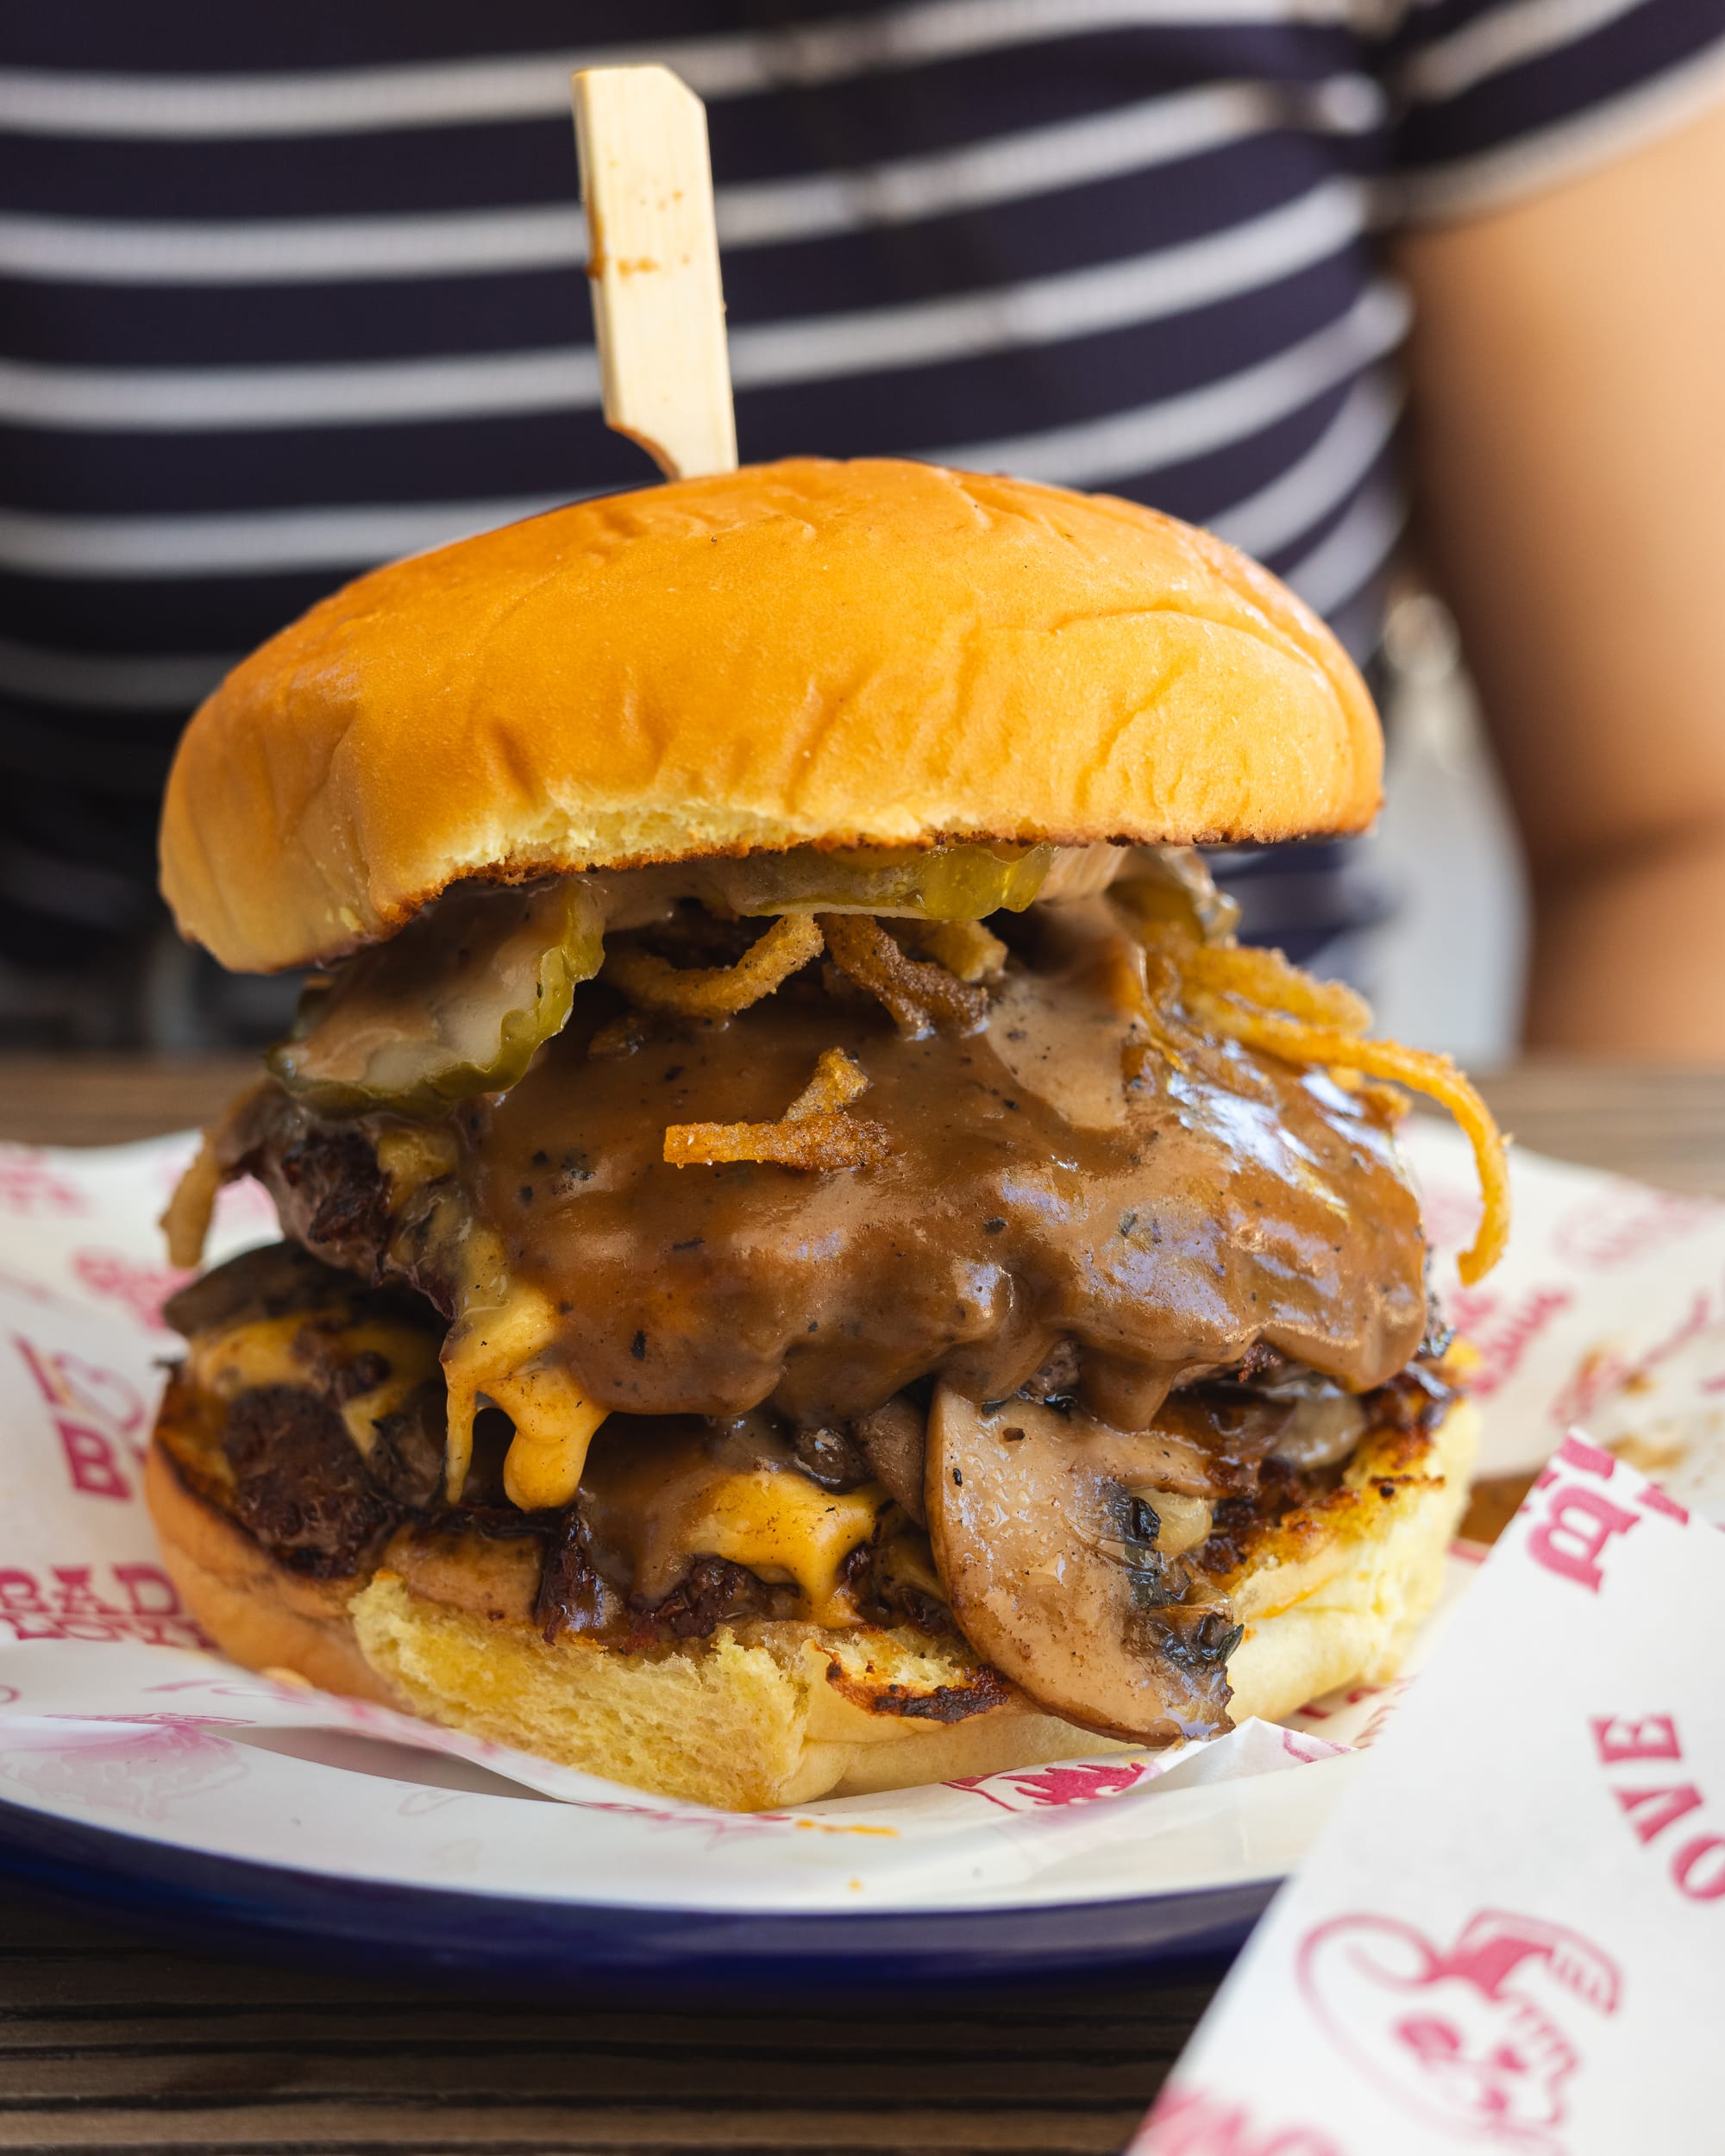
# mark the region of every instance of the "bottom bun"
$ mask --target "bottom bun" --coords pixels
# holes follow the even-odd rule
[[[1368,1437],[1348,1467],[1341,1487],[1327,1500],[1277,1523],[1253,1544],[1241,1571],[1220,1578],[1246,1633],[1228,1663],[1232,1715],[1237,1722],[1254,1714],[1272,1720],[1345,1684],[1384,1683],[1394,1677],[1441,1590],[1448,1549],[1456,1534],[1479,1445],[1479,1411],[1462,1399],[1428,1434]]]
[[[773,1808],[826,1796],[862,1794],[1031,1765],[1082,1753],[1130,1749],[1044,1714],[997,1681],[975,1687],[976,1665],[952,1646],[916,1630],[830,1629],[800,1621],[747,1621],[674,1646],[637,1655],[564,1638],[550,1647],[525,1626],[499,1633],[470,1614],[432,1604],[385,1570],[354,1600],[352,1616],[362,1652],[412,1712],[636,1787],[741,1811]]]
[[[145,1489],[171,1574],[191,1613],[224,1653],[249,1668],[286,1670],[326,1690],[370,1700],[638,1789],[732,1810],[755,1810],[1034,1766],[1061,1758],[1138,1749],[1047,1715],[950,1634],[759,1618],[637,1653],[567,1633],[550,1644],[523,1614],[509,1582],[491,1600],[466,1576],[460,1594],[436,1593],[449,1566],[420,1562],[411,1529],[399,1532],[368,1577],[315,1581],[279,1564],[219,1507],[189,1487],[172,1456],[177,1424],[196,1420],[196,1402],[179,1379],[170,1382],[147,1465]],[[1477,1417],[1464,1402],[1431,1433],[1377,1432],[1361,1444],[1339,1489],[1251,1532],[1226,1588],[1246,1630],[1229,1664],[1233,1718],[1279,1716],[1338,1684],[1389,1677],[1436,1596],[1477,1441]]]

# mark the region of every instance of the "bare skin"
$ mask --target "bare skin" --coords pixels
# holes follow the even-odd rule
[[[1419,311],[1410,348],[1417,487],[1425,541],[1460,624],[1527,845],[1535,896],[1535,941],[1525,1038],[1531,1048],[1669,1062],[1725,1062],[1725,257],[1718,223],[1725,191],[1725,106],[1675,134],[1515,207],[1408,235],[1399,254]]]

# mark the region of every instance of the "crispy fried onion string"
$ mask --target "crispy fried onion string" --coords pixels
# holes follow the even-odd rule
[[[979,921],[953,920],[916,924],[919,948],[963,982],[972,985],[998,981],[1004,971],[1008,946]]]
[[[837,970],[874,995],[885,1006],[903,1037],[923,1037],[941,1025],[958,1032],[975,1031],[985,1023],[989,1002],[982,988],[959,980],[943,965],[913,960],[872,916],[825,914],[816,917]]]
[[[609,947],[602,975],[637,1006],[649,1011],[693,1017],[724,1017],[741,1012],[769,994],[822,950],[822,933],[812,917],[805,914],[779,917],[735,965],[728,968],[681,968],[637,944],[623,942]]]
[[[1333,1068],[1331,1075],[1338,1085],[1372,1107],[1387,1125],[1399,1123],[1410,1112],[1411,1105],[1408,1094],[1397,1087],[1369,1078],[1358,1069],[1339,1066]]]
[[[166,1238],[171,1263],[177,1267],[191,1269],[201,1263],[220,1188],[235,1175],[230,1158],[240,1149],[232,1143],[232,1136],[259,1095],[273,1089],[275,1081],[261,1077],[232,1100],[219,1119],[202,1134],[198,1150],[179,1178],[159,1223]]]
[[[1506,1144],[1481,1096],[1449,1057],[1361,1037],[1371,1018],[1368,1006],[1345,985],[1315,981],[1276,952],[1202,943],[1185,932],[1163,926],[1145,931],[1146,988],[1141,1018],[1149,1040],[1138,1045],[1141,1056],[1153,1048],[1181,1068],[1170,1036],[1174,1023],[1169,1006],[1176,995],[1198,1025],[1290,1062],[1317,1064],[1408,1087],[1434,1099],[1452,1114],[1472,1145],[1484,1200],[1481,1221],[1472,1245],[1458,1261],[1461,1280],[1472,1286],[1497,1263],[1507,1242],[1511,1212]]]
[[[1293,966],[1280,951],[1245,946],[1208,944],[1183,937],[1174,956],[1184,981],[1194,987],[1242,1000],[1345,1034],[1364,1034],[1372,1019],[1365,1000],[1342,983],[1320,981]]]
[[[1149,944],[1132,946],[1119,952],[1115,978],[1117,1001],[1136,1018],[1143,1037],[1128,1043],[1125,1054],[1123,1075],[1129,1082],[1138,1082],[1152,1057],[1158,1057],[1176,1071],[1184,1073],[1188,1066],[1175,1031],[1164,1012],[1178,1000],[1182,979],[1170,950]]]
[[[821,1052],[811,1081],[786,1110],[785,1121],[796,1121],[842,1109],[869,1089],[871,1081],[855,1061],[842,1049],[830,1048]]]
[[[198,1150],[177,1182],[160,1223],[166,1237],[170,1263],[179,1268],[191,1269],[201,1263],[217,1197],[223,1179],[211,1132],[203,1134]]]
[[[1245,1044],[1293,1062],[1325,1064],[1394,1081],[1435,1099],[1453,1116],[1473,1147],[1484,1208],[1473,1244],[1458,1261],[1463,1283],[1471,1286],[1493,1268],[1503,1252],[1509,1225],[1509,1184],[1505,1143],[1483,1100],[1450,1057],[1381,1040],[1371,1040],[1245,1007],[1231,1000],[1213,997],[1200,990],[1189,999],[1194,1015]]]
[[[844,1050],[831,1047],[819,1056],[812,1078],[777,1122],[725,1124],[706,1123],[669,1125],[664,1134],[663,1160],[676,1166],[743,1162],[769,1163],[812,1172],[874,1165],[886,1156],[890,1144],[882,1125],[850,1117],[844,1109],[869,1087],[868,1076]]]

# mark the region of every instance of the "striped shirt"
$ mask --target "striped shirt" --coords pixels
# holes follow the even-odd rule
[[[1374,645],[1378,581],[1403,516],[1395,443],[1407,300],[1382,263],[1386,228],[1504,202],[1697,111],[1725,85],[1725,0],[913,0],[892,7],[764,0],[254,1],[226,10],[69,0],[8,17],[0,45],[0,1036],[57,1024],[80,1037],[195,1035],[197,981],[162,941],[152,885],[155,800],[179,724],[234,658],[363,567],[572,498],[649,479],[639,452],[601,424],[568,108],[568,72],[590,61],[664,60],[707,101],[743,455],[900,453],[1132,495],[1216,529],[1283,573],[1364,657]],[[1265,886],[1309,948],[1347,907],[1302,897],[1283,868]]]

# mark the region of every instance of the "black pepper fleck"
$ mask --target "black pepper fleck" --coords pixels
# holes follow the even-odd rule
[[[702,1245],[705,1238],[701,1236],[698,1235],[692,1238],[673,1243],[671,1248],[675,1251],[689,1250]]]
[[[995,1217],[986,1220],[983,1225],[983,1232],[991,1236],[1003,1232],[1007,1224],[1004,1218]]]
[[[634,1359],[644,1361],[647,1351],[647,1341],[644,1331],[637,1330],[631,1341],[630,1351]]]
[[[963,1482],[962,1470],[955,1467],[952,1470],[952,1480],[955,1486],[962,1486]]]

